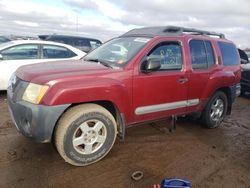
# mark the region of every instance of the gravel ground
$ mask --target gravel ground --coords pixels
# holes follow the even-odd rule
[[[250,97],[241,97],[237,99],[233,107],[232,115],[227,117],[221,126],[216,129],[205,129],[197,122],[185,119],[181,119],[177,121],[177,129],[172,132],[168,132],[169,122],[165,121],[157,122],[153,124],[146,124],[137,126],[127,129],[125,142],[121,142],[117,140],[111,152],[101,161],[92,165],[85,167],[75,167],[65,163],[56,151],[52,144],[41,144],[35,143],[24,137],[18,133],[10,119],[7,108],[6,93],[0,93],[0,187],[98,187],[152,187],[166,177],[175,177],[187,179],[192,182],[193,187],[212,187],[210,188],[221,187],[233,188],[238,187],[250,187]],[[131,174],[138,169],[144,172],[144,178],[136,182],[130,178]]]

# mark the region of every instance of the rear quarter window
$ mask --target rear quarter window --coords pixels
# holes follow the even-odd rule
[[[219,47],[221,52],[222,57],[222,61],[224,65],[228,65],[228,66],[232,65],[236,65],[239,64],[239,59],[238,52],[235,46],[233,45],[235,44],[223,42],[218,42]]]

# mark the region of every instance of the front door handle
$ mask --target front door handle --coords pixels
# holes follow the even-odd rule
[[[182,84],[188,82],[188,78],[186,77],[182,77],[178,79],[178,82]]]

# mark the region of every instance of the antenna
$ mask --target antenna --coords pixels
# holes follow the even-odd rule
[[[78,14],[76,14],[76,32],[78,32]]]

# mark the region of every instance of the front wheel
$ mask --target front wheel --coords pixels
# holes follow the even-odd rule
[[[59,153],[65,161],[73,165],[78,166],[84,166],[98,161],[108,154],[114,143],[116,138],[117,132],[117,128],[115,120],[111,113],[103,107],[96,104],[84,104],[72,108],[67,111],[62,117],[59,121],[55,131],[55,144],[57,149]]]
[[[217,91],[211,98],[207,104],[202,114],[201,118],[205,126],[209,128],[215,128],[219,126],[224,118],[225,117],[228,105],[228,102],[227,97],[224,92],[218,91]]]

